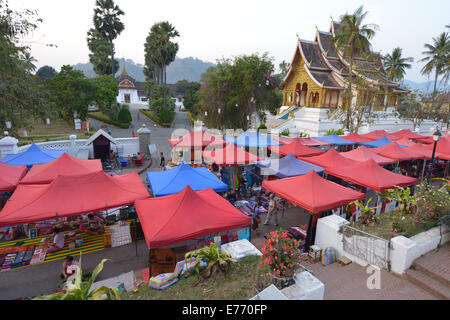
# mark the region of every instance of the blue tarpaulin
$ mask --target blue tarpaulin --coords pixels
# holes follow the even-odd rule
[[[342,138],[334,132],[334,133],[328,136],[320,137],[314,137],[314,139],[316,139],[330,143],[331,143],[334,145],[355,145],[356,143]]]
[[[367,147],[375,148],[384,146],[389,144],[393,141],[389,140],[386,136],[381,137],[383,138],[374,141],[368,142],[362,142],[358,143]],[[402,147],[407,147],[405,146],[399,145]]]
[[[0,161],[7,164],[14,165],[26,165],[30,168],[32,165],[48,163],[56,159],[64,153],[68,152],[64,150],[48,150],[39,148],[37,145],[33,144],[25,151],[17,154],[9,154],[2,158]]]
[[[228,186],[220,180],[211,172],[206,167],[193,168],[189,165],[185,163],[171,170],[165,171],[155,171],[147,172],[147,179],[153,194],[156,197],[169,195],[177,193],[185,189],[185,187],[189,185],[195,191],[211,188],[217,192],[224,192],[228,190]]]
[[[241,136],[237,137],[224,137],[227,142],[231,142],[238,146],[243,147],[261,147],[265,148],[269,146],[280,146],[281,144],[276,141],[271,139],[269,135],[261,134],[258,132],[244,132]]]
[[[261,161],[255,164],[262,169],[262,173],[269,175],[275,175],[281,178],[303,175],[306,174],[312,170],[321,175],[324,171],[324,168],[298,159],[290,153],[289,155],[281,159],[273,159]]]

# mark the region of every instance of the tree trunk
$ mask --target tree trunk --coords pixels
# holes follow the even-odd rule
[[[350,58],[350,68],[349,72],[350,74],[349,91],[349,95],[347,109],[347,129],[351,135],[351,132],[352,134],[350,123],[350,115],[352,99],[352,86],[353,74],[352,70],[353,64],[353,53],[354,47],[352,43],[351,47]]]
[[[434,86],[432,98],[431,108],[431,112],[435,111],[434,110],[434,104],[436,95],[436,91],[437,81],[439,73],[437,68],[436,67],[435,73]]]
[[[111,57],[112,67],[111,65],[112,69],[110,70],[112,70],[112,74],[115,79],[115,70],[114,55],[113,44],[112,39],[110,39],[110,43]]]
[[[166,65],[164,65],[164,109],[166,109]]]

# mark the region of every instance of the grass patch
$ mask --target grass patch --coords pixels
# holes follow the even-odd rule
[[[34,119],[30,120],[30,125],[25,128],[19,128],[18,131],[19,134],[23,134],[23,131],[26,130],[28,134],[28,137],[22,137],[25,139],[31,136],[50,136],[63,135],[78,134],[86,132],[81,130],[76,130],[73,121],[68,121],[60,118],[58,119],[51,119],[50,125],[48,125],[41,119]]]
[[[106,115],[101,112],[97,111],[99,112],[88,112],[88,117],[107,123],[124,129],[128,129],[130,125],[129,123],[121,123],[118,121],[112,119]]]
[[[153,112],[149,110],[139,109],[139,113],[140,112],[148,118],[154,122],[161,127],[168,128],[172,127],[171,126],[171,123],[162,123],[158,116],[156,116]]]
[[[355,222],[349,225],[355,228],[374,235],[387,240],[397,236],[402,235],[408,238],[418,234],[426,231],[436,226],[436,221],[432,220],[428,221],[424,224],[418,225],[415,221],[414,215],[412,214],[405,215],[405,219],[402,220],[404,227],[405,231],[401,232],[395,232],[392,230],[392,226],[394,219],[395,214],[396,210],[386,213],[382,213],[380,216],[379,223],[372,225],[367,226],[362,224],[359,222]]]
[[[157,290],[144,285],[136,293],[132,292],[126,292],[121,295],[121,299],[126,300],[222,300],[246,300],[256,295],[258,292],[255,286],[257,279],[257,266],[260,261],[260,256],[249,256],[241,259],[239,262],[232,266],[228,274],[224,276],[220,274],[215,278],[205,279],[200,275],[194,274],[187,278],[182,278],[175,284],[163,290]]]
[[[19,137],[18,147],[19,146],[21,146],[35,143],[44,142],[55,141],[66,140],[70,140],[69,136],[65,135],[52,135],[50,136],[35,136]],[[76,133],[77,137],[77,139],[87,139],[91,136],[89,135]]]

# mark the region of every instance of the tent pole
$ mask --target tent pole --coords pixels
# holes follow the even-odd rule
[[[152,271],[151,266],[151,249],[149,249],[149,278],[153,277],[151,275]]]
[[[138,237],[137,222],[137,218],[135,218],[134,221],[135,237],[135,244],[136,256],[138,256]]]
[[[311,244],[312,231],[313,215],[311,212],[310,215],[308,227],[306,242],[305,247],[307,253],[309,250],[309,248]]]
[[[422,171],[421,178],[421,182],[423,180],[424,174],[425,169],[427,160],[425,159],[424,159]]]

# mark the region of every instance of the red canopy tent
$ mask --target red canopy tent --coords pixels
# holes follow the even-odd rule
[[[10,192],[14,190],[22,177],[24,176],[27,170],[27,165],[13,165],[5,164],[0,162],[0,193],[5,192]]]
[[[221,165],[237,165],[248,164],[257,161],[261,160],[259,157],[251,153],[249,153],[237,147],[233,143],[228,143],[226,147],[221,149],[203,151],[203,157],[208,159],[212,161],[216,164],[220,166]]]
[[[184,190],[178,193],[167,196],[136,201],[135,206],[140,220],[147,244],[150,249],[158,248],[181,242],[251,225],[251,218],[245,215],[237,209],[229,202],[211,189],[206,189],[199,191],[193,191],[188,185]]]
[[[406,137],[403,137],[395,141],[398,144],[402,146],[411,147],[409,146],[413,146],[417,143],[411,141],[410,139]]]
[[[288,200],[314,214],[337,207],[344,205],[356,200],[363,200],[365,196],[364,194],[342,186],[321,177],[313,171],[311,171],[305,175],[263,182],[262,187],[269,190],[283,198]]]
[[[58,158],[50,162],[44,164],[34,165],[20,183],[23,184],[47,184],[52,182],[59,175],[69,176],[86,174],[103,171],[100,159],[89,160],[81,159],[73,157],[66,153],[65,153]]]
[[[23,224],[58,218],[71,216],[98,210],[103,210],[133,204],[135,200],[142,199],[149,197],[148,191],[137,173],[133,173],[112,177],[102,171],[88,174],[75,176],[58,176],[51,184],[31,185],[19,185],[0,213],[0,227]]]
[[[332,145],[331,143],[327,142],[312,138],[298,138],[300,142],[306,146],[319,146]]]
[[[391,135],[399,138],[418,139],[428,138],[426,136],[420,135],[415,133],[408,129],[403,129],[396,132],[392,133],[391,134]]]
[[[418,143],[416,143],[416,144],[410,147],[406,148],[407,151],[409,151],[422,155],[422,158],[427,160],[431,160],[432,156],[432,150],[431,150],[422,144]],[[436,152],[435,155],[436,158],[439,158],[443,156],[445,157],[443,154]]]
[[[364,162],[359,162],[354,165],[345,167],[333,167],[325,169],[325,172],[336,177],[343,179],[379,192],[382,192],[395,186],[409,186],[417,183],[417,179],[394,173],[379,166],[374,160],[371,159]]]
[[[362,162],[372,159],[373,160],[378,164],[383,165],[388,164],[392,164],[396,162],[396,160],[384,157],[373,152],[368,148],[364,146],[360,146],[359,148],[346,152],[344,152],[338,153],[341,155],[349,159],[357,161]]]
[[[223,146],[227,143],[222,138],[214,136],[210,134],[206,131],[191,131],[186,134],[180,138],[176,139],[168,139],[169,143],[174,147],[181,148],[197,148],[211,146]]]
[[[439,152],[440,153],[444,156],[450,157],[450,142],[449,140],[445,138],[441,138],[437,143],[435,152]],[[428,150],[433,150],[434,146],[434,140],[433,143],[429,145],[427,145],[424,147],[430,149]]]
[[[310,157],[299,157],[299,159],[319,166],[324,168],[336,166],[347,166],[351,165],[355,163],[355,161],[350,159],[343,156],[334,149],[330,149],[330,150],[323,154],[318,156]]]
[[[432,136],[428,136],[423,138],[417,139],[415,139],[419,142],[425,144],[429,144],[434,143],[433,138]]]
[[[358,134],[359,133],[352,133],[352,134],[345,136],[340,137],[342,138],[350,141],[359,143],[360,142],[369,142],[374,141],[374,140]]]
[[[405,149],[407,148],[403,148],[398,144],[395,141],[385,146],[374,148],[371,151],[376,153],[382,156],[393,159],[397,161],[413,160],[417,159],[421,159],[424,157],[421,155]]]
[[[293,142],[280,146],[268,147],[271,151],[285,156],[291,154],[296,157],[299,157],[304,156],[302,157],[316,156],[325,153],[325,151],[321,150],[313,149],[306,146],[299,141],[299,139],[295,139]]]
[[[399,138],[384,130],[376,130],[369,133],[360,135],[360,136],[371,139],[373,141],[383,138],[383,136],[386,136],[389,140],[394,141],[399,139]]]

